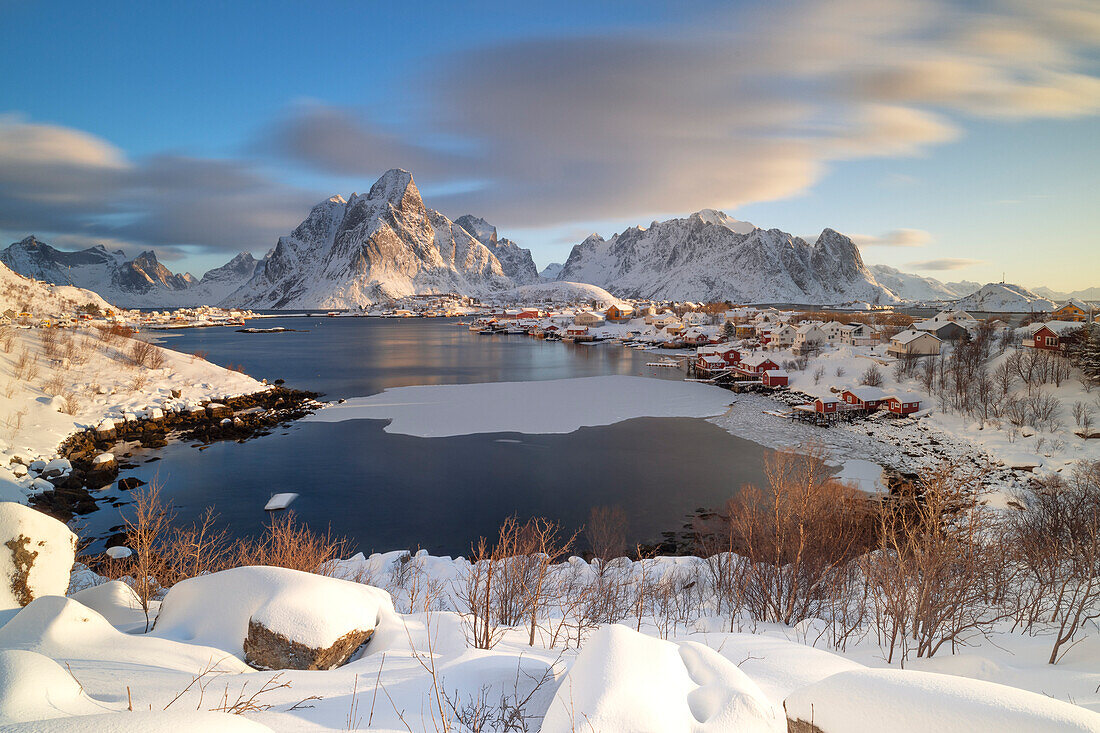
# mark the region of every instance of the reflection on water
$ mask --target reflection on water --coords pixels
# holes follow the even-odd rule
[[[481,336],[447,319],[273,318],[252,323],[266,327],[283,326],[304,331],[242,335],[229,328],[192,329],[164,335],[163,345],[186,353],[205,351],[209,360],[222,365],[242,365],[245,372],[257,378],[286,379],[289,386],[324,392],[331,399],[370,395],[389,387],[434,384],[538,380],[618,374],[680,379],[683,375],[675,370],[648,368],[645,363],[655,360],[652,354],[609,344],[585,345],[541,341],[528,336],[508,335]]]
[[[300,424],[245,444],[219,443],[200,451],[188,445],[172,445],[128,474],[148,481],[158,476],[182,520],[194,519],[212,504],[237,535],[257,532],[267,518],[262,508],[271,494],[292,491],[301,495],[291,508],[312,526],[349,536],[364,551],[424,547],[435,553],[461,554],[481,535],[492,536],[505,516],[546,516],[574,529],[584,523],[592,506],[622,506],[627,513],[631,541],[657,540],[661,531],[678,529],[686,515],[698,507],[720,507],[744,482],[762,482],[762,448],[701,420],[681,418],[643,418],[562,435],[487,434],[428,439],[384,433],[382,420]],[[213,362],[240,365],[254,377],[285,378],[290,386],[325,392],[330,399],[373,394],[387,387],[426,384],[537,380],[616,374],[630,374],[679,379],[677,370],[645,368],[652,355],[611,345],[585,346],[543,342],[524,336],[482,336],[444,321],[408,320],[287,318],[263,323],[310,331],[268,334],[240,334],[228,329],[191,330],[165,339],[164,344],[185,352],[206,351]],[[108,508],[86,519],[89,533],[102,535],[119,522],[117,510]],[[126,494],[111,486],[102,493],[125,500]]]

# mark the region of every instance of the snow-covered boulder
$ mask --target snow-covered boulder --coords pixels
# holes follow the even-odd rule
[[[91,715],[82,715],[16,724],[4,728],[5,733],[86,733],[91,730],[100,733],[148,733],[152,731],[170,731],[174,733],[270,733],[271,728],[244,716],[221,712],[176,710],[145,711],[105,713]]]
[[[113,454],[109,453],[102,453],[97,455],[92,459],[91,464],[86,475],[86,482],[90,488],[97,488],[112,482],[119,472],[119,466],[117,460]]]
[[[980,730],[997,731],[1094,732],[1100,730],[1100,715],[1084,708],[1021,689],[958,676],[894,669],[866,669],[842,672],[792,692],[783,703],[794,733],[879,733],[886,730],[895,733],[969,733]]]
[[[74,563],[77,538],[62,522],[21,504],[12,502],[0,502],[0,609],[20,608],[41,595],[63,595],[68,588],[70,572]]]
[[[35,495],[47,492],[53,491],[56,487],[49,481],[41,477],[35,478],[29,483],[28,490],[30,495]]]
[[[72,470],[71,464],[67,459],[61,458],[54,458],[47,462],[41,473],[43,478],[49,479],[66,474]]]
[[[786,732],[786,721],[755,684],[737,666],[708,647],[690,641],[680,645],[640,634],[622,625],[611,625],[596,632],[587,642],[558,689],[544,719],[541,733],[562,733],[581,730],[602,730],[632,733],[663,731],[778,733]]]
[[[185,580],[173,586],[163,600],[154,633],[158,636],[216,647],[228,651],[256,667],[274,669],[326,669],[341,665],[387,621],[393,622],[394,612],[389,593],[367,585],[276,567],[243,567]]]
[[[16,723],[76,715],[83,715],[121,709],[116,705],[96,701],[84,694],[80,685],[68,671],[52,659],[32,651],[12,649],[0,650],[0,726]]]

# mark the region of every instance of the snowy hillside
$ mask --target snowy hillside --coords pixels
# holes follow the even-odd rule
[[[581,283],[560,281],[561,282],[547,282],[521,286],[495,294],[490,300],[496,300],[503,303],[554,303],[561,304],[594,302],[605,308],[611,305],[622,306],[623,302],[603,288],[585,283]]]
[[[61,286],[38,282],[13,272],[5,264],[0,264],[0,313],[9,310],[20,312],[28,312],[35,316],[70,314],[80,307],[91,304],[103,309],[108,309],[114,307],[96,293],[72,286]]]
[[[884,265],[870,265],[869,268],[878,283],[903,300],[912,301],[927,301],[950,300],[969,295],[974,289],[968,289],[964,288],[965,292],[961,292],[934,278],[902,272],[895,268]]]
[[[1017,285],[1003,283],[988,283],[976,292],[956,302],[957,309],[990,312],[1028,313],[1054,310],[1055,305],[1052,301]]]
[[[164,307],[212,304],[219,301],[254,275],[256,262],[250,253],[239,254],[224,266],[210,271],[199,281],[188,273],[176,274],[159,262],[154,251],[146,251],[130,261],[121,250],[111,252],[101,245],[74,252],[59,250],[39,240],[32,235],[0,252],[0,260],[17,273],[43,281],[61,285],[73,285],[94,291],[121,307]]]
[[[496,228],[483,219],[467,214],[455,220],[455,223],[463,228],[489,249],[497,257],[505,274],[517,284],[526,284],[538,282],[539,274],[529,250],[518,246],[515,242],[506,238],[498,239]]]
[[[563,264],[555,262],[547,265],[539,274],[540,278],[547,280],[556,280],[563,267]]]
[[[557,279],[597,284],[622,297],[692,300],[726,299],[739,302],[779,302],[831,304],[857,300],[878,303],[898,302],[892,293],[878,284],[849,238],[830,229],[824,230],[814,245],[778,229],[762,230],[708,209],[684,218],[652,223],[648,228],[633,227],[606,240],[595,234],[574,247]]]
[[[224,300],[224,305],[266,308],[338,308],[367,306],[393,298],[422,293],[455,293],[483,295],[510,288],[513,284],[493,252],[463,228],[436,211],[426,207],[409,172],[394,168],[383,175],[366,195],[353,194],[347,201],[338,195],[316,205],[305,220],[290,234],[280,238],[274,251],[252,279]]]

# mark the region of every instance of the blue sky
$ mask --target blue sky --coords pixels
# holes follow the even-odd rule
[[[1001,280],[1070,290],[1100,285],[1097,191],[1100,187],[1100,7],[1086,0],[1059,0],[1045,4],[932,2],[924,0],[790,1],[772,4],[603,2],[599,3],[140,3],[0,2],[0,234],[5,244],[33,232],[68,249],[99,242],[133,251],[152,246],[175,268],[200,273],[243,249],[264,252],[323,196],[366,189],[389,166],[411,169],[428,203],[454,218],[469,211],[497,223],[501,233],[531,248],[539,266],[563,259],[582,236],[712,207],[761,225],[811,237],[827,225],[857,238],[866,260],[949,280]]]

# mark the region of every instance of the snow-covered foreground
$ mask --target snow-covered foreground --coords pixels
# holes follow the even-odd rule
[[[1056,666],[1043,665],[1049,639],[1001,631],[958,652],[887,668],[872,634],[852,639],[843,655],[832,650],[823,624],[811,620],[789,627],[718,618],[707,600],[684,622],[657,601],[615,625],[578,623],[578,609],[553,610],[538,625],[533,646],[526,627],[507,629],[490,651],[469,644],[467,620],[451,610],[469,565],[466,560],[390,553],[343,561],[334,571],[357,582],[264,568],[243,568],[187,582],[159,603],[162,623],[147,634],[132,591],[117,581],[82,589],[68,597],[42,596],[23,609],[0,612],[0,724],[24,724],[15,730],[98,730],[469,731],[472,717],[506,715],[518,728],[488,725],[482,730],[650,732],[786,731],[788,718],[814,722],[825,733],[876,731],[1100,731],[1100,670],[1096,635],[1089,636]],[[289,638],[325,644],[348,628],[373,626],[374,636],[345,666],[322,671],[262,671],[245,665],[241,639],[257,617]],[[659,558],[643,562],[618,561],[615,572],[657,583],[691,573],[701,561],[690,558]],[[574,558],[560,568],[577,579],[594,579],[599,567]],[[385,593],[362,587],[362,581],[385,587],[393,594],[396,610]],[[362,611],[346,608],[357,595],[365,596]],[[83,571],[73,581],[86,584],[93,576]],[[243,715],[208,712],[230,709]]]
[[[26,496],[46,487],[35,486],[25,467],[37,460],[53,459],[60,444],[72,433],[112,420],[134,419],[152,414],[185,409],[198,404],[268,389],[264,384],[244,374],[215,365],[198,356],[188,355],[150,345],[157,356],[148,365],[135,364],[131,356],[135,340],[120,336],[104,339],[97,330],[9,329],[0,334],[0,500],[25,501]]]
[[[385,431],[423,437],[439,437],[494,432],[545,433],[568,433],[586,426],[600,426],[642,417],[713,417],[723,414],[734,400],[731,392],[714,386],[627,376],[604,376],[558,380],[402,387],[367,397],[351,399],[320,411],[305,420],[329,422],[364,418],[391,419]]]

